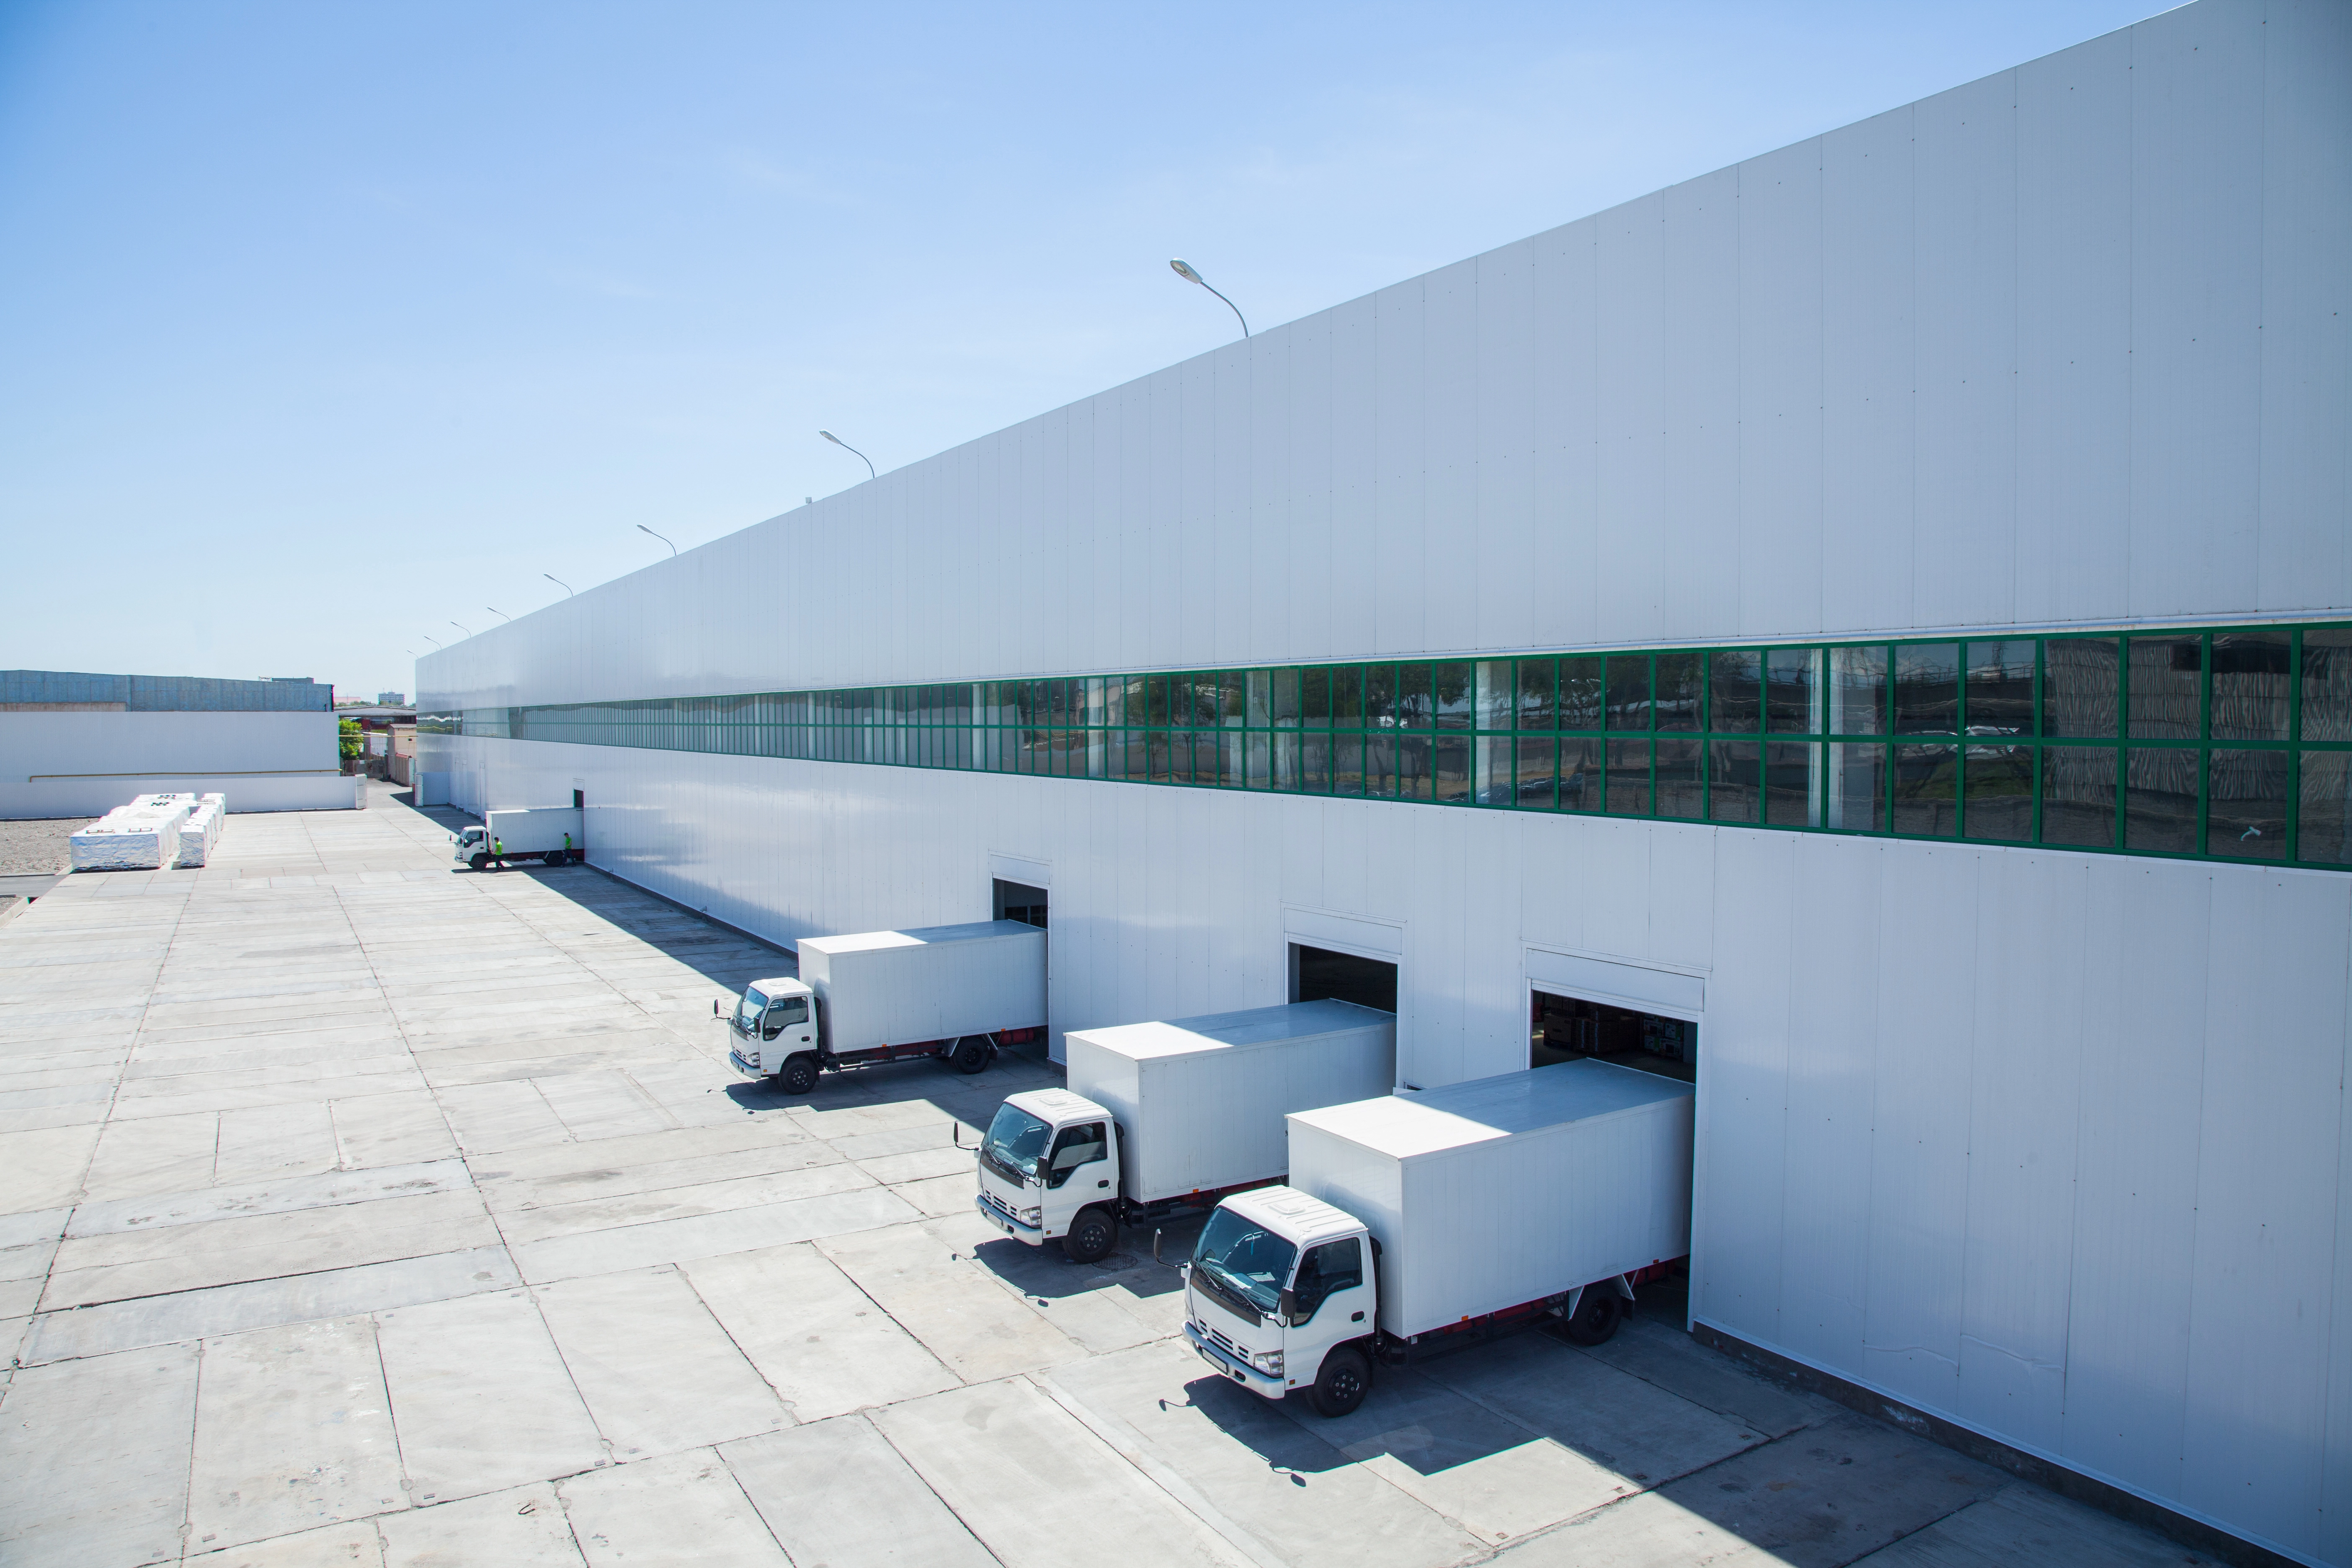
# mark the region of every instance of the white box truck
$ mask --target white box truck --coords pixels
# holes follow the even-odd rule
[[[1574,1342],[1597,1344],[1613,1333],[1639,1280],[1688,1253],[1694,1092],[1692,1085],[1613,1064],[1582,1060],[1289,1116],[1290,1184],[1229,1196],[1209,1218],[1185,1272],[1187,1339],[1221,1373],[1270,1399],[1304,1388],[1322,1415],[1342,1415],[1362,1401],[1375,1362],[1393,1364],[1511,1328],[1555,1321]]]
[[[478,871],[509,860],[538,860],[551,866],[584,860],[584,828],[583,810],[571,806],[530,807],[486,811],[482,825],[467,826],[451,837],[456,847],[454,858]]]
[[[997,921],[804,939],[798,943],[799,976],[758,980],[743,994],[730,1020],[732,1066],[749,1076],[772,1078],[789,1094],[806,1095],[824,1070],[843,1070],[923,1056],[937,1057],[968,1075],[982,1071],[1001,1047],[1038,1039],[1045,1026],[1045,931],[1020,921]]]
[[[1213,1205],[1228,1192],[1280,1181],[1288,1169],[1287,1114],[1388,1092],[1395,1081],[1395,1018],[1391,1013],[1330,999],[1183,1019],[1069,1031],[1066,1037],[1066,1089],[1016,1093],[999,1109],[977,1152],[979,1213],[1003,1233],[1034,1246],[1056,1239],[1071,1258],[1089,1262],[1111,1251],[1120,1225],[1139,1225]]]

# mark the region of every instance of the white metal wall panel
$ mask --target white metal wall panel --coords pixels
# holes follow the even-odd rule
[[[2179,1496],[2194,1235],[2210,898],[2210,873],[2198,866],[2094,861],[2089,868],[2088,949],[2075,1254],[2070,1303],[2066,1453],[2078,1464],[2168,1498]]]
[[[2094,617],[2105,606],[2128,602],[2130,490],[2131,35],[2119,32],[2016,70],[2020,156],[2017,168],[2017,483],[2018,615],[2021,620],[2060,623]]]
[[[1916,193],[1916,543],[1914,612],[1926,626],[1998,625],[2013,617],[2015,562],[2016,167],[2015,72],[2005,72],[1922,101],[1913,107]]]
[[[1374,294],[1373,412],[1370,451],[1373,479],[1368,531],[1352,536],[1374,552],[1375,640],[1367,651],[1385,656],[1423,647],[1425,518],[1423,281],[1417,279]]]
[[[1740,605],[1738,624],[1745,635],[1771,635],[1780,627],[1822,624],[1822,142],[1816,139],[1751,162],[1742,169],[1739,195],[1740,376],[1739,430]]]
[[[2261,597],[2265,603],[2352,602],[2352,466],[2334,459],[2352,422],[2352,8],[2332,0],[2284,0],[2264,9],[2263,254],[2261,409],[2263,421]]]
[[[1536,647],[1589,645],[1598,635],[1599,573],[1598,444],[1600,394],[1597,377],[1597,219],[1587,219],[1536,237],[1533,337],[1535,418],[1533,484],[1539,569],[1530,573],[1536,580],[1533,641]]]
[[[2071,1050],[2053,1050],[2052,1041],[2081,1038],[2087,881],[2081,858],[2003,853],[1981,857],[1977,867],[1975,973],[2001,976],[2001,984],[1979,988],[1966,1052],[1969,1068],[1967,1209],[1955,1410],[1974,1425],[2016,1433],[2036,1449],[2054,1453],[2063,1443],[2069,1261],[2073,1247],[2081,1069]]]
[[[2345,975],[2352,929],[2346,879],[2282,873],[2215,882],[2199,1146],[2195,1262],[2189,1321],[2183,1497],[2198,1511],[2294,1522],[2264,1532],[2292,1552],[2317,1550],[2326,1440],[2326,1384],[2310,1372],[2327,1361],[2332,1257],[2294,1238],[2326,1235],[2335,1219],[2336,1132],[2344,1085],[2342,1051],[2311,1048],[2346,1037]]]
[[[1643,643],[1668,634],[1665,605],[1668,519],[1666,508],[1666,401],[1664,195],[1644,196],[1599,217],[1596,247],[1597,528],[1596,574],[1603,585],[1593,635],[1602,641]]]
[[[1906,107],[1822,137],[1822,486],[1821,598],[1824,626],[1906,626],[1916,624],[1913,590],[1916,533],[1916,276],[1915,114]]]
[[[1666,587],[1675,615],[1696,623],[1738,627],[1747,580],[1741,551],[1742,402],[1745,206],[1741,184],[1748,170],[1735,167],[1677,184],[1661,193],[1663,435],[1670,458],[1663,473]]]
[[[1538,645],[1536,597],[1549,586],[1550,551],[1540,547],[1535,479],[1541,437],[1537,421],[1537,285],[1539,243],[1530,238],[1475,258],[1475,416],[1469,434],[1475,468],[1476,523],[1469,557],[1475,577],[1475,617],[1462,646]]]
[[[1503,561],[1481,555],[1478,520],[1479,395],[1477,350],[1479,342],[1479,258],[1442,268],[1421,279],[1420,370],[1412,379],[1418,392],[1422,483],[1411,531],[1419,536],[1420,579],[1398,597],[1417,605],[1419,619],[1399,621],[1397,647],[1454,649],[1477,647],[1486,635],[1478,617],[1478,574],[1503,567]]]
[[[2250,3],[2187,6],[2133,32],[2132,508],[2132,612],[2153,616],[2197,615],[2216,603],[2253,604],[2259,575],[2263,182],[2263,6]]]

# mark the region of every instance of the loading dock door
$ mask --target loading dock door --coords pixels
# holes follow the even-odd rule
[[[1397,963],[1294,942],[1290,944],[1290,1001],[1295,1003],[1336,998],[1394,1014],[1398,1004]]]
[[[1048,926],[1048,894],[1046,889],[998,879],[993,880],[993,919],[1017,921],[1044,930]]]
[[[1697,1077],[1698,1025],[1695,1022],[1557,994],[1538,988],[1531,992],[1529,1063],[1531,1068],[1580,1059],[1599,1059],[1695,1083]]]

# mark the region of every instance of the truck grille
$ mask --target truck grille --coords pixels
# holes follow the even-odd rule
[[[1220,1347],[1237,1359],[1246,1360],[1233,1341],[1223,1331],[1204,1324],[1203,1326],[1210,1338]]]
[[[982,1188],[982,1196],[990,1205],[1009,1217],[1013,1217],[1013,1211],[1010,1205],[993,1192]]]

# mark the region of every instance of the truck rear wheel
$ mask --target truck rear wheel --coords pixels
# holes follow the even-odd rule
[[[788,1094],[798,1097],[811,1093],[817,1082],[820,1069],[816,1061],[811,1056],[798,1055],[789,1058],[775,1077],[780,1087]]]
[[[990,1043],[984,1036],[966,1036],[956,1042],[948,1058],[950,1064],[955,1070],[967,1075],[976,1075],[986,1068],[992,1054]]]
[[[1109,1254],[1118,1240],[1118,1224],[1108,1211],[1099,1206],[1091,1206],[1078,1213],[1060,1244],[1066,1258],[1076,1263],[1092,1263]]]
[[[1614,1280],[1603,1280],[1586,1286],[1564,1326],[1565,1334],[1574,1344],[1595,1347],[1612,1338],[1623,1316],[1625,1304],[1617,1292]]]
[[[1310,1399],[1318,1415],[1332,1419],[1350,1414],[1360,1405],[1370,1390],[1370,1365],[1362,1353],[1352,1346],[1337,1346],[1326,1355],[1310,1391]]]

